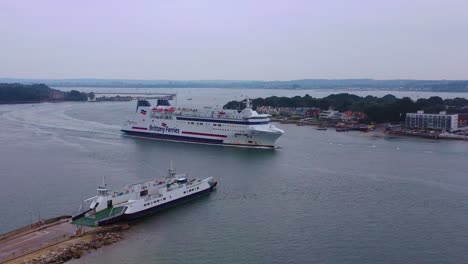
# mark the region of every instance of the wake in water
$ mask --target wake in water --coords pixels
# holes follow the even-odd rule
[[[8,112],[4,116],[9,120],[24,123],[36,126],[40,128],[50,128],[61,129],[85,132],[91,132],[112,134],[116,134],[116,131],[119,131],[120,127],[91,121],[87,121],[71,117],[65,114],[65,111],[72,110],[80,110],[75,108],[73,104],[37,104],[31,107],[25,107],[18,110]]]
[[[24,131],[37,135],[47,136],[49,141],[50,140],[73,147],[83,147],[76,139],[84,140],[92,143],[115,144],[115,139],[120,138],[120,126],[106,124],[94,121],[85,120],[72,117],[66,114],[68,111],[79,112],[82,110],[88,110],[95,105],[71,103],[62,103],[58,104],[42,103],[44,104],[24,105],[19,105],[11,106],[9,111],[3,111],[2,117],[8,121],[13,122],[22,126]],[[95,113],[100,112],[96,109]]]

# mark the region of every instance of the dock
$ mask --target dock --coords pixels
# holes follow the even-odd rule
[[[103,227],[96,227],[80,225],[72,222],[71,216],[63,216],[45,220],[43,220],[4,234],[0,235],[0,263],[42,263],[41,261],[45,259],[52,259],[56,258],[63,259],[68,259],[81,256],[89,250],[98,248],[104,245],[110,244],[117,241],[122,237],[117,232],[128,228],[128,225],[114,225]]]
[[[35,223],[29,226],[18,229],[0,236],[0,263],[3,263],[9,260],[14,259],[52,245],[66,240],[71,236],[75,235],[77,227],[71,224],[69,215]]]

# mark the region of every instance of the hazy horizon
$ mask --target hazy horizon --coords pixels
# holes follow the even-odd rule
[[[39,1],[5,0],[0,3],[2,14],[0,21],[0,59],[0,78],[27,79],[109,79],[132,80],[245,80],[260,81],[313,79],[438,80],[468,80],[468,57],[468,15],[468,2],[459,0],[441,1],[430,0],[396,1],[278,1],[208,1],[98,1],[85,0],[77,2],[51,0]]]
[[[7,80],[26,80],[30,81],[41,80],[57,81],[86,80],[93,81],[91,80],[100,81],[129,81],[127,82],[139,81],[152,82],[150,81],[161,82],[171,81],[184,82],[278,82],[301,81],[313,80],[336,81],[343,81],[347,80],[351,81],[356,80],[362,80],[385,81],[452,81],[468,81],[468,77],[467,79],[403,79],[399,78],[395,79],[385,79],[363,78],[335,78],[331,79],[319,78],[288,79],[279,80],[275,79],[268,80],[266,79],[132,79],[124,78],[126,79],[118,78],[88,78],[84,77],[60,78],[22,78],[8,77],[0,76],[0,81]]]

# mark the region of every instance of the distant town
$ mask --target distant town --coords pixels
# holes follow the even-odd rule
[[[366,132],[377,130],[383,134],[388,135],[413,136],[438,139],[439,138],[468,140],[468,100],[464,98],[446,99],[446,100],[436,97],[414,101],[409,98],[398,99],[392,95],[388,95],[381,98],[371,96],[361,97],[349,94],[336,94],[319,99],[308,96],[291,98],[281,97],[257,98],[252,101],[257,112],[272,115],[272,120],[282,123],[291,123],[300,126],[316,126],[318,130],[334,129],[339,132],[354,130]],[[243,107],[241,102],[232,101],[225,105],[225,108],[234,109]]]

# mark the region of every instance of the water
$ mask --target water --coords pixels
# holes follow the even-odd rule
[[[468,142],[452,141],[432,141],[423,139],[374,137],[357,132],[337,133],[333,131],[318,131],[311,127],[299,127],[292,125],[278,125],[287,132],[278,142],[280,149],[271,151],[167,142],[121,136],[119,129],[121,122],[135,110],[134,102],[115,103],[71,103],[0,106],[0,176],[2,180],[0,187],[0,233],[29,223],[39,217],[49,217],[77,211],[81,199],[93,196],[103,175],[111,186],[120,187],[124,184],[162,175],[172,159],[179,172],[187,172],[196,177],[215,176],[219,182],[218,190],[208,197],[186,204],[138,222],[121,242],[101,249],[70,263],[379,263],[464,263],[467,257],[468,237]],[[210,88],[187,96],[200,103],[194,94],[209,94]],[[229,100],[230,93],[221,93],[215,97]]]

